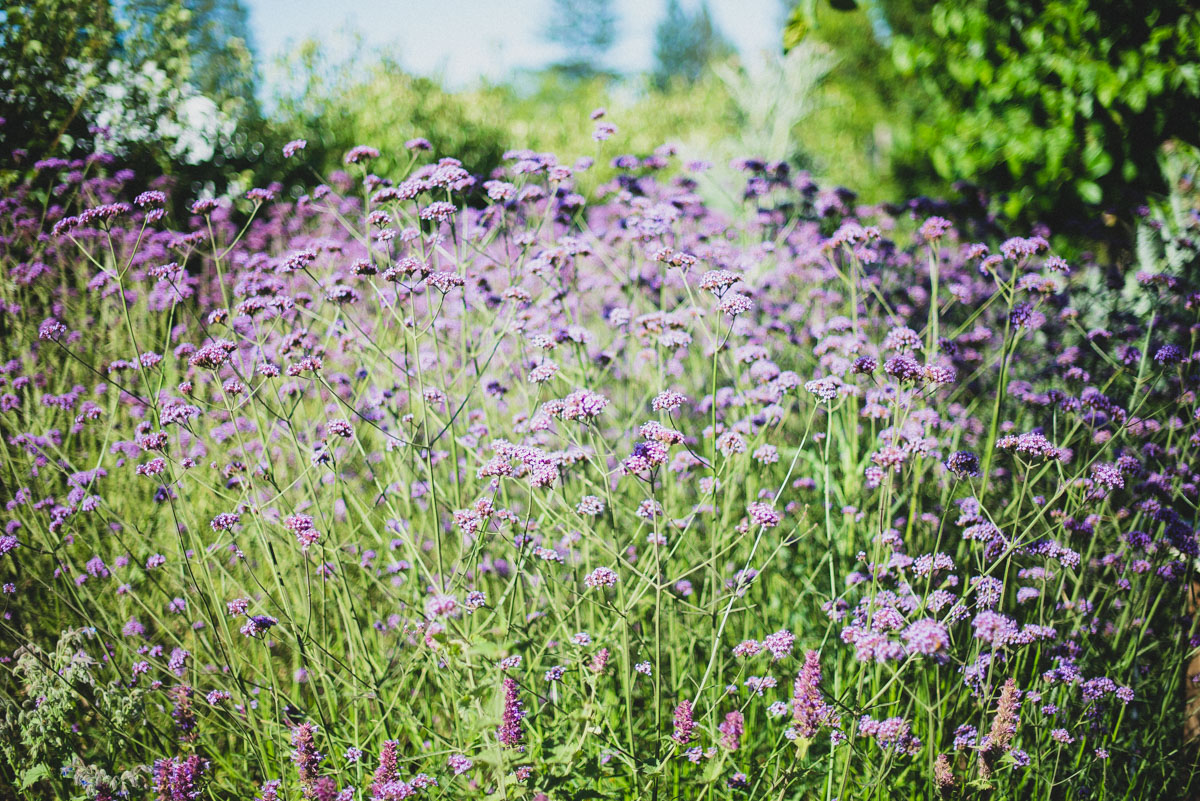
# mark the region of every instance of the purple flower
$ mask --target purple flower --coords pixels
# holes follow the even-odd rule
[[[266,615],[257,615],[248,618],[247,622],[239,629],[244,636],[259,638],[278,623],[276,618]]]
[[[791,655],[794,645],[795,637],[789,630],[780,630],[764,638],[761,645],[773,655],[773,661],[777,661]]]
[[[1014,679],[1008,678],[1003,686],[991,728],[989,732],[977,746],[981,754],[981,770],[985,777],[990,774],[997,758],[1011,748],[1011,743],[1019,724],[1019,711],[1021,695]]]
[[[951,222],[941,217],[934,216],[929,218],[920,226],[919,233],[921,237],[927,241],[932,242],[942,238],[948,231],[952,230],[953,226]]]
[[[672,738],[678,745],[686,745],[694,739],[694,733],[696,726],[693,716],[693,710],[692,703],[688,700],[683,700],[677,706],[674,713],[674,733]]]
[[[909,652],[929,656],[944,653],[950,644],[949,634],[944,624],[931,618],[925,618],[913,622],[904,629],[901,635]]]
[[[220,513],[213,518],[210,524],[213,531],[224,531],[231,530],[240,520],[240,515],[236,513]]]
[[[821,670],[818,652],[809,650],[805,655],[805,662],[794,683],[792,702],[792,712],[797,735],[804,739],[813,739],[821,726],[836,726],[836,717],[831,708],[825,703],[819,687],[821,679]]]
[[[617,130],[616,126],[606,122],[597,122],[592,135],[594,140],[599,141],[604,141],[609,139],[615,134]]]
[[[450,219],[457,211],[456,207],[451,203],[444,201],[436,201],[421,209],[419,213],[420,218],[424,220],[432,220],[440,222]]]
[[[451,754],[448,758],[447,762],[449,767],[455,776],[461,775],[469,770],[473,767],[473,762],[467,757],[461,754]]]
[[[209,762],[196,754],[186,757],[175,757],[157,760],[154,764],[152,772],[155,793],[158,801],[192,801],[201,798]]]
[[[522,743],[524,736],[523,725],[522,721],[526,714],[518,697],[518,684],[514,678],[506,676],[503,681],[504,695],[504,706],[501,725],[497,728],[497,738],[503,747],[520,750],[524,750]]]
[[[909,355],[900,355],[888,359],[884,365],[884,372],[898,379],[902,382],[920,380],[924,375],[924,370],[918,361]]]
[[[351,148],[344,157],[345,164],[359,164],[380,157],[380,151],[373,147],[362,145]]]
[[[614,587],[618,580],[618,576],[615,571],[607,567],[602,566],[595,569],[585,577],[584,582],[586,586],[591,588],[600,587]]]
[[[867,356],[860,356],[855,359],[851,366],[852,373],[866,375],[874,372],[878,367],[878,360],[873,357]]]
[[[1159,364],[1163,366],[1168,366],[1178,364],[1184,360],[1185,355],[1181,349],[1172,344],[1166,344],[1159,348],[1155,353],[1153,358]]]
[[[1012,619],[1003,614],[988,610],[981,612],[974,618],[972,625],[975,631],[975,637],[988,643],[994,648],[1002,648],[1017,637],[1017,625]]]
[[[871,737],[884,749],[890,748],[902,753],[910,755],[916,754],[922,746],[921,742],[911,731],[910,724],[901,717],[894,717],[879,721],[875,720],[865,714],[859,721],[859,737]]]
[[[722,736],[720,742],[723,747],[731,751],[737,751],[740,747],[744,729],[744,715],[739,711],[735,710],[726,714],[724,721],[718,725],[718,729]]]
[[[980,462],[977,455],[969,451],[956,451],[947,458],[945,464],[948,470],[958,478],[963,479],[979,475],[980,469]]]
[[[293,728],[291,738],[291,744],[293,748],[292,761],[296,766],[299,782],[306,797],[313,797],[318,779],[318,772],[324,758],[315,745],[316,725],[309,723],[302,723]]]

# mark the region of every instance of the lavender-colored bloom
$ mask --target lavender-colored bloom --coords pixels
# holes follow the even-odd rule
[[[996,648],[1002,648],[1017,637],[1017,627],[1015,621],[1005,615],[990,610],[981,612],[975,617],[972,623],[977,638],[984,641]]]
[[[445,221],[453,217],[457,210],[453,204],[445,201],[435,201],[420,210],[419,215],[423,220]]]
[[[309,723],[301,723],[292,730],[291,743],[293,750],[291,758],[297,769],[299,782],[306,797],[312,797],[318,778],[318,772],[324,757],[317,748],[315,743],[316,725]]]
[[[942,238],[948,231],[952,230],[953,226],[951,222],[941,217],[934,216],[929,218],[920,226],[919,233],[924,240],[932,242]]]
[[[1067,745],[1074,742],[1075,738],[1069,734],[1067,730],[1063,728],[1055,728],[1050,733],[1052,739],[1061,744]]]
[[[359,144],[346,153],[344,160],[346,164],[359,164],[369,160],[379,158],[380,153],[376,148]]]
[[[167,695],[173,704],[171,715],[175,723],[179,739],[183,742],[190,742],[196,738],[196,722],[192,702],[194,691],[191,687],[184,685],[178,685],[167,690]]]
[[[501,725],[497,728],[497,738],[503,747],[520,750],[524,750],[523,742],[524,734],[522,721],[526,714],[518,695],[518,684],[514,678],[506,676],[503,681],[504,695],[504,707]]]
[[[980,469],[980,462],[977,455],[969,451],[956,451],[947,458],[945,464],[948,470],[958,478],[963,479],[979,475]]]
[[[152,771],[154,790],[158,801],[194,801],[201,798],[209,762],[196,754],[186,757],[174,757],[156,761]]]
[[[612,587],[617,583],[618,575],[611,569],[603,566],[595,569],[585,577],[584,582],[585,585],[592,588],[599,587]]]
[[[900,355],[888,359],[884,365],[884,372],[898,379],[902,382],[919,381],[924,375],[924,370],[917,360],[907,355]]]
[[[592,391],[580,389],[563,399],[560,415],[563,420],[578,420],[584,422],[588,422],[594,419],[609,405],[609,399]]]
[[[798,736],[805,739],[813,739],[821,726],[833,725],[832,711],[825,702],[820,690],[821,670],[818,652],[810,650],[806,652],[804,664],[794,683],[792,702],[792,710],[795,727]]]
[[[902,753],[910,755],[916,754],[922,746],[921,742],[916,736],[912,734],[910,724],[902,718],[894,717],[879,721],[865,715],[860,719],[858,731],[860,737],[869,737],[873,739],[883,748],[890,748]]]
[[[724,721],[718,725],[718,729],[722,736],[720,742],[723,747],[731,751],[737,751],[741,745],[741,741],[744,731],[744,716],[740,711],[734,710],[726,714]]]
[[[1153,358],[1159,365],[1168,366],[1178,364],[1184,360],[1185,355],[1181,349],[1172,344],[1166,344],[1159,348],[1155,353]]]
[[[616,126],[606,122],[597,122],[593,134],[593,138],[597,141],[604,141],[610,138],[615,134],[617,130]]]
[[[950,641],[948,632],[944,624],[939,621],[929,618],[914,621],[903,630],[902,636],[909,652],[929,656],[945,652],[949,645]]]
[[[1109,490],[1123,489],[1125,485],[1124,476],[1116,464],[1101,463],[1093,466],[1092,471],[1092,479],[1094,483]]]
[[[851,366],[851,371],[856,374],[861,374],[865,375],[873,373],[878,367],[878,360],[870,356],[860,356],[855,359]]]
[[[762,642],[762,647],[771,653],[773,657],[773,661],[777,661],[791,655],[793,649],[795,638],[794,634],[787,630],[780,630],[764,638]]]
[[[168,661],[168,669],[172,671],[176,676],[181,677],[184,675],[186,668],[186,661],[191,655],[189,651],[181,648],[174,648]]]
[[[1019,724],[1019,710],[1021,694],[1014,679],[1008,678],[1003,686],[991,728],[987,736],[979,743],[978,748],[981,753],[981,770],[986,777],[991,771],[997,758],[1005,752],[1011,749],[1011,743]]]
[[[383,743],[380,754],[378,766],[373,776],[372,795],[377,798],[382,795],[385,788],[398,780],[398,743],[394,740],[388,740]]]
[[[939,791],[943,793],[947,793],[954,787],[955,781],[950,762],[947,754],[939,754],[935,760],[934,767],[934,777],[935,783]]]
[[[766,528],[772,528],[779,525],[782,520],[782,515],[770,505],[762,502],[754,502],[749,505],[747,509],[750,520],[754,525]]]
[[[240,520],[240,515],[236,513],[220,513],[213,518],[210,524],[213,531],[226,531],[232,529]]]
[[[259,638],[279,622],[276,618],[266,615],[257,615],[249,618],[239,631],[245,636]]]
[[[678,704],[674,713],[674,732],[672,738],[678,745],[686,745],[694,739],[696,724],[694,720],[692,703],[685,699]]]

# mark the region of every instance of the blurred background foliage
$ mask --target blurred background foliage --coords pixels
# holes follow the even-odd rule
[[[967,178],[1007,193],[1005,208],[1009,213],[1080,214],[1093,207],[1127,208],[1140,202],[1147,191],[1161,192],[1167,187],[1158,161],[1162,143],[1176,137],[1196,138],[1200,116],[1200,5],[1176,0],[1060,0],[1032,3],[1019,0],[941,0],[908,19],[892,50],[899,72],[916,79],[931,103],[912,130],[917,151],[929,153],[931,166],[942,178]]]
[[[259,83],[246,10],[238,0],[35,0],[31,2],[4,0],[0,13],[0,129],[0,181],[10,182],[35,169],[37,160],[78,156],[99,150],[119,156],[124,164],[148,172],[160,172],[211,191],[225,191],[231,180],[252,173],[271,135],[269,122],[262,117],[255,89]]]
[[[625,74],[605,65],[621,21],[611,0],[548,0],[545,19],[534,23],[562,57],[545,68],[451,92],[434,76],[412,74],[396,53],[354,46],[352,60],[336,61],[325,43],[300,42],[280,67],[290,83],[266,90],[243,0],[3,0],[0,32],[0,180],[12,181],[33,171],[37,160],[107,150],[136,169],[170,174],[189,194],[237,192],[254,185],[306,183],[339,168],[344,151],[368,143],[385,153],[379,172],[402,168],[410,157],[403,143],[420,136],[433,144],[429,158],[454,155],[480,176],[491,172],[510,148],[557,152],[565,161],[591,155],[598,165],[580,178],[581,190],[591,191],[611,178],[610,158],[619,153],[646,155],[668,142],[684,157],[712,160],[711,192],[737,155],[789,160],[824,183],[850,186],[868,203],[950,194],[957,181],[988,190],[995,211],[1023,223],[1112,220],[1106,213],[1125,215],[1173,187],[1164,168],[1164,142],[1179,140],[1170,161],[1183,160],[1200,137],[1200,10],[1193,4],[1155,0],[780,0],[778,52],[738,57],[715,23],[707,2],[667,0],[653,40],[655,66],[643,74]],[[602,147],[593,141],[590,111],[603,106],[620,133]],[[294,137],[310,141],[302,158],[284,161],[279,147]]]

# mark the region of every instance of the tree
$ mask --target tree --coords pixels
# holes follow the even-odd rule
[[[700,6],[694,14],[688,14],[677,0],[669,0],[666,14],[657,27],[655,33],[655,68],[652,76],[656,85],[663,89],[673,79],[681,79],[691,83],[697,80],[707,65],[716,60],[732,53],[732,48],[715,27],[706,0]]]
[[[186,79],[202,93],[217,100],[241,118],[255,118],[259,114],[255,90],[258,77],[247,9],[240,0],[127,0],[122,5],[122,13],[128,27],[120,39],[126,59],[134,63],[156,61]]]
[[[82,70],[81,66],[102,62],[111,52],[116,38],[116,27],[111,6],[107,0],[33,0],[10,2],[3,3],[3,23],[0,27],[0,71],[5,86],[0,90],[0,117],[5,118],[0,130],[0,165],[8,167],[43,157],[63,144],[87,135],[87,123],[83,114],[91,85],[98,79]]]
[[[562,47],[567,56],[554,67],[568,77],[583,78],[594,76],[603,70],[600,65],[604,55],[615,42],[617,31],[617,17],[610,0],[554,0],[551,16],[544,33],[547,40]]]
[[[0,8],[0,74],[5,76],[0,101],[0,183],[12,181],[48,158],[77,158],[96,150],[112,153],[137,172],[164,172],[194,183],[222,187],[234,170],[252,167],[263,129],[255,96],[256,77],[245,8],[238,0],[8,0]]]

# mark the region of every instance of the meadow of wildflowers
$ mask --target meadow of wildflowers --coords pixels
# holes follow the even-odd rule
[[[697,192],[704,164],[680,165],[669,147],[642,158],[600,151],[621,172],[586,198],[573,188],[592,162],[514,150],[494,176],[473,176],[414,139],[406,173],[373,175],[374,148],[361,145],[295,201],[274,185],[231,200],[182,201],[168,181],[130,173],[107,157],[51,162],[0,198],[0,417],[4,530],[0,535],[0,786],[30,798],[291,799],[1189,798],[1195,755],[1185,739],[1196,533],[1200,295],[1184,276],[1146,270],[1115,292],[1113,267],[1053,253],[1044,230],[1014,236],[983,216],[925,201],[894,209],[858,207],[851,191],[823,189],[783,164],[744,159],[741,215],[723,218]]]

